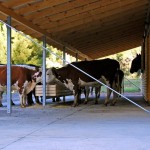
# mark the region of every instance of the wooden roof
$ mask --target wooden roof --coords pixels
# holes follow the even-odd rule
[[[12,16],[12,26],[19,30],[36,38],[41,39],[45,35],[47,36],[47,40],[48,44],[52,45],[57,48],[62,50],[65,45],[67,48],[67,52],[75,56],[78,51],[81,59],[95,59],[112,54],[116,53],[136,47],[141,45],[142,43],[144,32],[146,19],[149,8],[149,0],[0,0],[0,20],[6,21],[7,16]]]

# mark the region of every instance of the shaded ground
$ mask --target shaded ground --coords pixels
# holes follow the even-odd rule
[[[16,150],[26,149],[31,150],[35,149],[38,150],[44,149],[45,150],[109,150],[149,150],[150,145],[149,141],[150,137],[149,127],[150,129],[150,115],[132,104],[124,99],[120,99],[116,105],[117,106],[104,106],[104,94],[102,97],[98,105],[94,105],[94,100],[93,102],[92,97],[87,105],[81,104],[75,108],[71,107],[73,97],[67,97],[67,102],[64,104],[63,102],[57,103],[52,103],[51,100],[47,100],[47,104],[44,108],[40,105],[35,105],[30,107],[24,108],[20,108],[18,99],[13,101],[18,105],[13,107],[11,116],[7,114],[6,107],[0,108],[0,149],[9,150],[15,149]],[[145,108],[150,110],[149,106],[145,102],[141,94],[134,93],[136,94],[126,94],[127,97],[131,99]],[[5,98],[3,102],[5,106]]]

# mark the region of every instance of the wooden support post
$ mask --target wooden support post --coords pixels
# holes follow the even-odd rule
[[[11,101],[12,97],[11,92],[11,29],[8,25],[7,27],[7,113],[10,114],[11,114],[12,110]],[[11,25],[11,19],[10,15],[7,19],[7,24],[10,25]]]

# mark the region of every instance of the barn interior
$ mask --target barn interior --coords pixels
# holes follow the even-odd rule
[[[8,17],[11,16],[11,26],[20,31],[32,37],[42,41],[45,36],[47,44],[51,45],[56,48],[65,52],[81,60],[91,60],[96,59],[121,52],[137,47],[145,45],[145,49],[142,53],[143,58],[145,63],[143,72],[142,81],[142,87],[144,98],[148,101],[150,101],[150,83],[149,73],[150,67],[150,61],[149,63],[150,56],[145,54],[149,54],[150,40],[149,36],[150,12],[150,0],[82,0],[22,0],[0,0],[0,20],[8,24]]]

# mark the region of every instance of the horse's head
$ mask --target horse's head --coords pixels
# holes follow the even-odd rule
[[[138,72],[139,69],[141,69],[141,55],[139,54],[140,55],[136,54],[138,55],[133,59],[131,64],[130,73]]]

